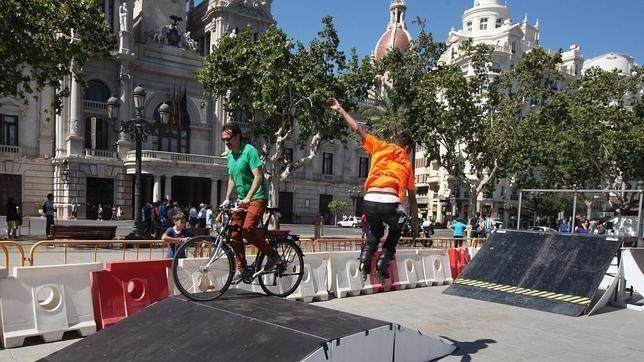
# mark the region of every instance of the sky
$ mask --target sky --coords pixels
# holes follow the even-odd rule
[[[619,52],[633,56],[638,64],[644,64],[644,0],[502,0],[501,3],[507,3],[512,21],[521,22],[527,12],[530,25],[535,23],[538,17],[541,28],[541,45],[549,49],[556,50],[560,49],[568,50],[571,44],[580,45],[585,60],[609,52]],[[293,38],[305,42],[310,41],[321,28],[321,18],[327,15],[332,15],[341,41],[341,49],[348,51],[355,46],[360,56],[370,55],[379,37],[385,31],[389,18],[389,10],[390,0],[274,0],[272,10],[277,25]],[[406,18],[409,31],[414,37],[418,32],[418,27],[412,23],[413,19],[420,17],[426,20],[428,31],[432,32],[436,40],[445,41],[451,27],[458,29],[462,28],[461,18],[464,11],[472,7],[474,0],[407,0],[407,8]]]

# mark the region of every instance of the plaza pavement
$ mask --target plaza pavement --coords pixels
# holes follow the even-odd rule
[[[318,306],[398,323],[410,328],[417,329],[424,334],[450,341],[459,347],[453,354],[442,359],[446,361],[631,361],[641,360],[644,353],[641,337],[644,333],[644,314],[633,310],[606,308],[602,313],[591,316],[572,317],[440,294],[447,286],[440,286],[345,298],[315,303]],[[6,350],[0,349],[0,361],[34,361],[80,340],[74,333],[68,333],[64,341],[43,344],[36,338],[30,338],[24,347]]]

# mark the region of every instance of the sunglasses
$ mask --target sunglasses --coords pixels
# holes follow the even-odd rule
[[[223,137],[225,138],[221,138],[221,141],[225,142],[229,142],[230,141],[232,137]]]

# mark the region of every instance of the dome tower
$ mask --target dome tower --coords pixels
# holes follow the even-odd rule
[[[382,58],[391,49],[395,48],[401,51],[406,51],[411,44],[412,38],[406,28],[405,17],[405,13],[407,8],[405,0],[392,0],[390,7],[390,20],[386,30],[379,39],[374,50],[374,58],[377,60]]]

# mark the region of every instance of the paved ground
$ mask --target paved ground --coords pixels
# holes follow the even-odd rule
[[[644,334],[644,314],[631,310],[608,308],[602,313],[594,316],[570,317],[440,294],[447,287],[429,287],[394,292],[339,299],[315,303],[319,306],[398,323],[419,330],[424,334],[440,338],[455,343],[459,348],[443,361],[612,361],[632,361],[641,360],[644,350],[641,339]],[[65,341],[50,343],[42,343],[36,338],[30,339],[27,346],[8,350],[0,350],[0,361],[34,361],[79,340],[74,334],[70,333]]]

